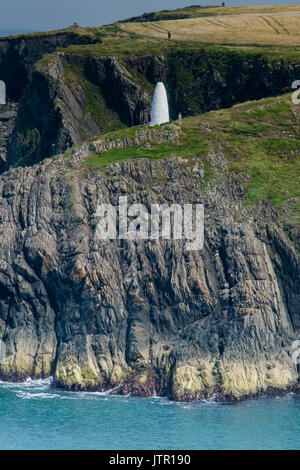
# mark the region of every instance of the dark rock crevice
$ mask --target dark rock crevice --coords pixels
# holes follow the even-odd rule
[[[45,33],[43,34],[19,36],[15,38],[0,38],[0,79],[6,83],[8,98],[18,101],[21,97],[30,79],[34,69],[34,64],[42,58],[46,54],[51,54],[58,48],[65,48],[72,44],[91,44],[97,41],[92,35],[84,34],[78,34],[74,32],[62,31],[55,33]]]

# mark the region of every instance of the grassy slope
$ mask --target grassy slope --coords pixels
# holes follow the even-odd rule
[[[139,147],[111,150],[98,155],[91,155],[86,161],[86,165],[94,168],[106,166],[111,163],[120,162],[130,158],[146,158],[157,159],[178,156],[189,158],[200,157],[205,164],[205,157],[210,150],[221,151],[225,154],[229,165],[229,169],[236,173],[247,190],[247,199],[250,204],[266,198],[284,215],[285,220],[300,226],[300,187],[299,183],[300,175],[300,106],[294,106],[291,102],[291,94],[280,97],[265,99],[260,101],[241,104],[229,109],[209,112],[203,115],[186,118],[183,122],[180,145],[164,144],[154,145],[146,150]],[[109,135],[110,138],[128,135],[128,130],[124,129]],[[136,128],[130,128],[130,136],[134,135]]]
[[[91,45],[70,46],[62,51],[95,55],[110,55],[127,56],[133,54],[160,53],[167,53],[174,50],[198,48],[206,44],[217,44],[229,47],[250,48],[254,50],[258,46],[268,46],[265,50],[267,55],[269,48],[273,44],[274,54],[278,57],[288,52],[299,57],[299,53],[293,46],[300,45],[300,5],[279,5],[275,6],[222,7],[191,7],[175,10],[154,13],[155,19],[188,17],[187,19],[175,21],[174,20],[149,22],[140,24],[119,22],[108,26],[94,27],[69,28],[47,32],[38,32],[14,37],[45,37],[69,32],[78,35],[86,35],[104,41]],[[173,41],[169,42],[165,40],[166,32],[171,28],[173,35]],[[120,37],[114,37],[115,29],[120,29]],[[7,39],[1,37],[0,42]]]

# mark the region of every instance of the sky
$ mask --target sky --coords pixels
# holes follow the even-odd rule
[[[76,21],[82,26],[94,26],[108,24],[121,19],[139,15],[145,12],[150,12],[165,9],[173,9],[186,6],[193,4],[210,5],[219,5],[221,1],[213,0],[111,0],[0,0],[0,30],[17,29],[40,31],[55,29],[69,26]],[[261,5],[284,4],[299,4],[300,1],[292,0],[259,0],[255,1],[243,0],[227,0],[225,4],[230,6],[241,5]]]

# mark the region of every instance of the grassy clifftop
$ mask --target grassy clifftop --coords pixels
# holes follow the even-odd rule
[[[284,220],[298,226],[300,225],[300,106],[294,106],[291,101],[291,94],[279,97],[265,99],[258,101],[244,103],[225,110],[214,111],[198,116],[189,117],[184,119],[179,144],[165,143],[157,143],[148,148],[142,146],[120,149],[114,149],[97,154],[91,154],[86,161],[86,165],[96,168],[134,158],[146,158],[155,159],[179,156],[193,160],[199,158],[206,162],[206,157],[210,151],[222,152],[226,156],[229,170],[233,171],[246,190],[248,203],[255,203],[267,199],[281,212]],[[103,136],[109,139],[121,138],[127,135],[134,137],[141,127],[125,129]]]
[[[68,34],[89,39],[90,44],[82,45],[73,45],[68,48],[68,52],[81,53],[89,55],[111,55],[126,56],[134,54],[159,53],[168,53],[175,50],[198,48],[204,45],[218,45],[233,48],[258,50],[279,58],[288,53],[298,58],[300,52],[294,48],[300,46],[300,5],[277,5],[273,6],[219,7],[207,7],[195,6],[173,10],[150,13],[109,25],[96,27],[73,27],[47,32],[39,32],[5,38],[1,38],[0,42],[17,38],[21,39],[44,38]],[[172,41],[166,40],[168,30],[172,31]],[[114,34],[117,29],[120,33],[117,38]]]
[[[96,38],[93,32],[90,28],[83,28],[70,27],[62,29],[49,31],[34,32],[21,34],[11,35],[7,37],[0,37],[0,43],[8,40],[19,39],[37,39],[41,38],[43,39],[50,38],[54,36],[59,36],[69,34],[79,38],[86,38],[92,41],[96,39]]]

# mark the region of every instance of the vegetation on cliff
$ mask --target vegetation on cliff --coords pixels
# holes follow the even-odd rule
[[[93,154],[86,160],[86,164],[95,167],[100,167],[134,158],[164,159],[171,155],[175,157],[193,158],[198,155],[204,156],[212,152],[221,152],[225,155],[229,169],[238,175],[246,191],[248,202],[255,203],[264,200],[269,200],[282,214],[283,220],[294,225],[300,226],[300,189],[298,184],[300,177],[300,107],[292,104],[291,93],[277,98],[269,98],[237,105],[229,109],[210,112],[199,116],[184,118],[178,143],[153,143],[147,148],[143,144],[127,148],[116,148],[97,154]],[[103,138],[112,139],[134,136],[139,132],[140,126],[129,130],[127,129],[103,136]]]

